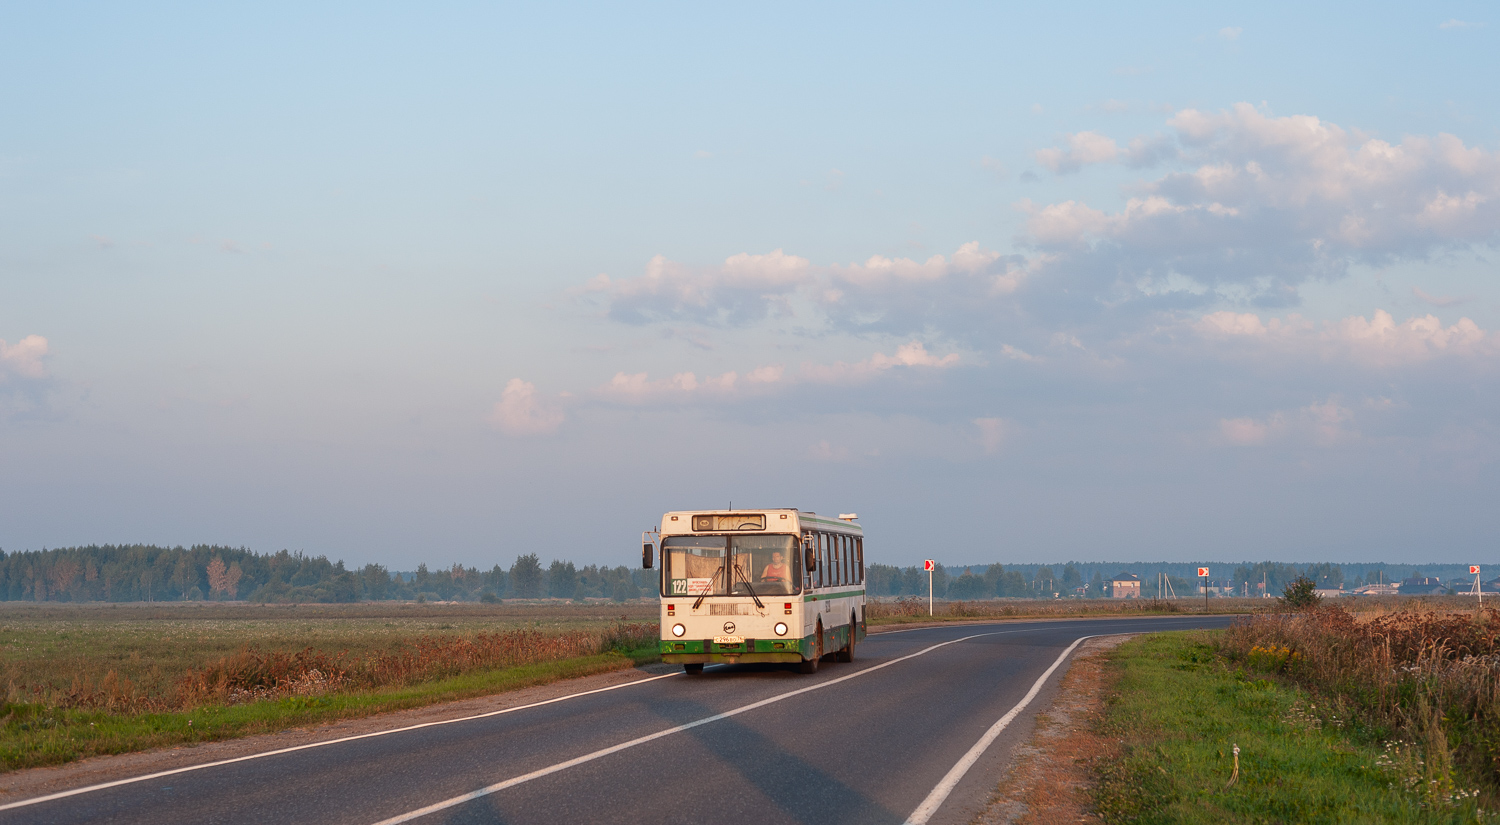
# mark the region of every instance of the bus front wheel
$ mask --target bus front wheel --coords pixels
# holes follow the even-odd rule
[[[852,615],[849,627],[849,635],[847,643],[843,648],[836,652],[836,660],[843,663],[853,662],[854,659],[857,625]]]
[[[817,672],[820,661],[823,655],[823,629],[820,618],[817,623],[815,636],[816,640],[814,654],[811,658],[805,659],[799,664],[798,671],[802,674],[812,674]]]

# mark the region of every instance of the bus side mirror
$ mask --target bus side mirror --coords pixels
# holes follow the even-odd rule
[[[804,554],[804,567],[809,572],[815,571],[817,567],[815,554],[811,541],[806,541],[803,546]]]
[[[653,567],[654,559],[654,545],[649,542],[643,543],[642,556],[642,565],[643,569],[649,569]]]

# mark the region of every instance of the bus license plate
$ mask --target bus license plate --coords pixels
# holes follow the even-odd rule
[[[738,645],[744,643],[744,636],[720,635],[713,638],[713,643],[721,645]]]

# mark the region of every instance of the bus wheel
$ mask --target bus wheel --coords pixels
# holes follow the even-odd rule
[[[837,661],[845,663],[854,662],[854,656],[856,637],[856,632],[857,626],[852,615],[849,627],[849,634],[848,641],[844,648],[838,651],[836,655]]]
[[[817,672],[819,664],[823,654],[823,629],[821,623],[821,618],[817,623],[815,636],[817,640],[813,656],[809,659],[805,659],[799,664],[798,671],[803,674],[812,674]]]
[[[701,663],[689,663],[684,665],[684,670],[687,675],[701,675],[705,666]]]

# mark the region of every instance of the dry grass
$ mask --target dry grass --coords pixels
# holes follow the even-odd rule
[[[76,606],[7,604],[0,608],[0,682],[8,702],[60,708],[95,708],[122,713],[396,685],[441,678],[473,670],[543,662],[650,644],[657,636],[655,603],[625,604],[384,604],[277,606],[222,604],[85,605]]]
[[[1356,615],[1340,605],[1326,605],[1307,612],[1257,615],[1236,623],[1226,634],[1222,650],[1233,659],[1261,672],[1279,673],[1319,694],[1323,710],[1315,715],[1319,724],[1366,726],[1376,737],[1390,737],[1385,760],[1403,763],[1412,784],[1434,805],[1448,805],[1480,791],[1489,801],[1500,795],[1500,613],[1493,609],[1475,610],[1470,600],[1468,611],[1434,610],[1429,605],[1395,606]]]

